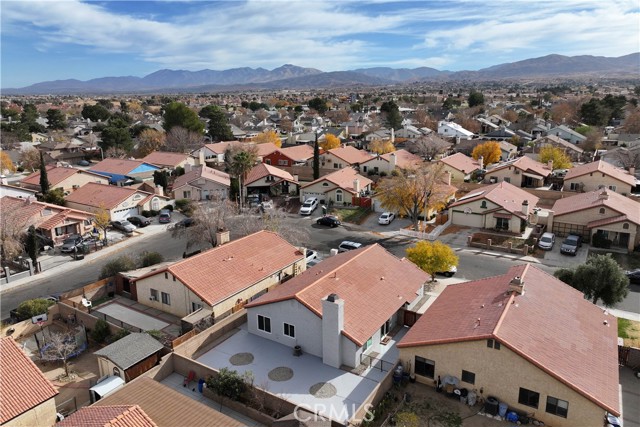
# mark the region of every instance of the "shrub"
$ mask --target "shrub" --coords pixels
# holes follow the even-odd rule
[[[229,399],[237,401],[246,390],[246,384],[242,376],[239,375],[237,371],[226,368],[222,368],[216,377],[209,377],[206,381],[207,387],[220,396],[229,398]]]
[[[102,269],[100,274],[99,279],[102,279],[114,276],[120,272],[126,271],[133,270],[137,268],[137,264],[135,260],[131,256],[127,255],[123,255],[119,257],[114,259],[113,259],[106,264]]]
[[[191,202],[191,200],[189,199],[179,199],[175,201],[175,208],[180,211],[186,208]]]
[[[23,320],[31,318],[42,314],[47,313],[49,305],[50,306],[56,303],[50,300],[44,299],[33,299],[22,302],[17,309],[17,315],[19,320]]]
[[[603,235],[598,233],[597,233],[593,235],[592,240],[593,246],[599,248],[606,248],[604,249],[610,248],[612,241],[608,239]]]
[[[381,177],[386,177],[387,175],[388,174],[384,171],[381,171],[379,175]]]
[[[159,211],[155,210],[143,210],[141,213],[141,215],[148,218],[157,216],[159,213]]]
[[[106,321],[102,319],[98,319],[93,330],[91,332],[91,337],[94,341],[99,343],[103,343],[110,334],[109,326]]]
[[[161,263],[164,261],[163,257],[160,253],[156,252],[144,252],[140,255],[139,262],[140,267],[146,267],[157,264]]]
[[[130,334],[130,330],[129,332],[127,329],[120,329],[114,334],[109,337],[109,341],[112,343],[117,341],[126,336]]]
[[[166,205],[166,206],[161,209],[163,210],[168,210],[172,212],[174,209],[173,205],[170,204]]]
[[[369,170],[367,173],[368,176],[373,176],[375,174],[374,170]]]

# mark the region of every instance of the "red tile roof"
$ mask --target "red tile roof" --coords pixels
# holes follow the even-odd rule
[[[390,163],[391,160],[391,156],[395,154],[396,160],[396,166],[400,168],[407,169],[414,169],[419,167],[423,165],[424,161],[418,156],[407,151],[408,150],[401,149],[393,152],[384,154],[379,157]],[[370,161],[377,159],[378,157],[373,157],[362,163],[364,164]]]
[[[139,193],[145,196],[145,198],[151,194],[130,188],[104,184],[92,183],[87,183],[66,197],[65,200],[69,202],[73,202],[87,206],[98,207],[103,207],[107,209],[112,209],[134,194]]]
[[[469,157],[462,153],[457,153],[450,156],[443,158],[439,161],[463,173],[468,174],[480,168],[479,162]]]
[[[565,182],[579,177],[585,175],[598,172],[608,176],[632,186],[635,186],[635,177],[631,175],[626,171],[624,169],[618,168],[607,162],[600,160],[597,161],[577,166],[569,170],[564,178]]]
[[[525,359],[603,408],[613,413],[619,413],[617,336],[616,318],[585,299],[582,294],[549,274],[531,265],[527,264],[512,267],[504,275],[448,286],[402,339],[397,347],[410,347],[489,339],[495,339]],[[510,281],[517,276],[522,278],[524,285],[524,295],[507,293]]]
[[[312,146],[305,144],[298,145],[279,149],[280,152],[284,155],[295,161],[306,161],[312,158],[314,149]]]
[[[157,424],[137,405],[119,405],[115,406],[95,406],[85,407],[80,409],[60,422],[56,424],[56,427],[157,427]]]
[[[25,354],[11,337],[1,337],[0,343],[0,425],[8,421],[57,395],[59,390],[46,378],[40,370]]]
[[[323,181],[328,181],[336,186],[352,193],[355,192],[353,181],[358,178],[360,187],[362,189],[374,182],[373,181],[361,175],[354,169],[350,167],[346,167],[324,176],[314,181],[303,186],[302,189]]]
[[[467,196],[460,199],[449,206],[452,207],[464,205],[470,202],[482,199],[486,199],[500,206],[504,209],[521,218],[527,218],[522,212],[522,204],[524,200],[528,200],[530,210],[537,205],[539,198],[509,183],[503,181],[501,182],[481,187]]]
[[[46,167],[47,171],[47,178],[52,188],[56,186],[68,178],[76,174],[88,174],[108,180],[108,176],[101,175],[97,173],[69,167],[58,167],[50,165]],[[40,171],[36,171],[20,181],[23,184],[36,185],[40,186]]]
[[[9,196],[0,197],[0,210],[5,216],[7,212],[11,212],[15,217],[17,223],[14,225],[24,228],[34,224],[37,228],[50,229],[61,223],[64,219],[68,217],[76,219],[87,219],[93,217],[93,214],[79,210],[67,208],[52,204],[40,202],[34,200],[22,199]],[[44,213],[48,210],[48,214]]]
[[[157,166],[174,168],[183,163],[186,159],[190,157],[188,154],[173,152],[168,152],[156,151],[149,154],[142,159],[140,159],[144,162],[149,163]]]
[[[279,179],[271,184],[273,184],[280,182],[283,180],[288,181],[293,183],[297,182],[290,173],[278,168],[274,166],[268,165],[264,163],[260,163],[253,167],[249,172],[246,179],[245,186],[267,176],[273,176]]]
[[[322,318],[322,299],[334,292],[344,301],[344,335],[359,346],[363,345],[373,334],[387,320],[405,303],[410,303],[416,299],[418,290],[430,279],[429,275],[407,260],[397,258],[377,244],[336,255],[327,259],[267,293],[247,305],[248,308],[285,300],[295,299],[317,315]]]
[[[328,152],[341,159],[345,161],[350,165],[363,163],[371,159],[373,157],[366,152],[358,149],[352,146],[346,146],[344,147],[340,147],[329,150]]]
[[[95,165],[91,166],[91,170],[97,172],[103,172],[113,174],[124,175],[128,174],[132,171],[146,162],[139,160],[118,159],[114,158],[108,158],[103,160]]]
[[[180,176],[174,181],[173,188],[176,189],[185,185],[188,184],[198,187],[200,186],[195,181],[201,178],[215,182],[225,186],[230,186],[231,179],[229,174],[207,166],[194,166],[191,170]]]
[[[173,275],[188,288],[200,297],[203,301],[212,306],[257,283],[304,258],[302,252],[275,233],[263,230],[220,246],[140,277],[136,281],[167,271]]]
[[[493,172],[507,168],[513,167],[518,169],[522,171],[532,173],[544,177],[546,177],[552,173],[552,170],[548,168],[548,166],[530,158],[525,156],[516,159],[495,165],[486,172],[489,173]]]
[[[624,215],[631,222],[640,225],[640,203],[618,193],[604,189],[600,189],[585,193],[580,193],[567,197],[558,200],[554,203],[553,208],[555,218],[575,212],[596,207],[606,207],[621,215],[614,215],[614,219]],[[612,219],[608,217],[607,220]]]
[[[268,142],[269,143],[265,143],[257,144],[258,151],[258,155],[259,157],[263,157],[268,155],[280,149],[279,148],[279,147],[272,143]]]

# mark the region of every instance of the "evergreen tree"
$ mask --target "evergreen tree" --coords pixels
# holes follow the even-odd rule
[[[318,135],[316,131],[315,138],[314,148],[313,159],[313,176],[314,180],[318,179],[320,175],[320,169],[319,171],[320,163],[319,152]]]
[[[225,113],[220,108],[216,107],[208,109],[207,116],[209,119],[209,125],[208,132],[213,141],[229,141],[235,139],[227,120]]]
[[[38,238],[36,234],[36,228],[32,225],[28,228],[27,238],[25,244],[25,248],[29,256],[32,261],[36,274],[38,271],[38,265],[37,260],[40,247]]]
[[[43,196],[47,194],[50,188],[50,184],[48,180],[48,178],[43,152],[40,152],[40,182],[41,192]]]

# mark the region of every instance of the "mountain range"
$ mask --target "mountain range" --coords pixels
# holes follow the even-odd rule
[[[564,79],[625,78],[639,79],[640,75],[640,52],[619,57],[577,56],[570,57],[556,54],[509,63],[501,64],[475,71],[441,71],[433,68],[397,69],[385,67],[366,68],[344,71],[329,72],[287,64],[272,70],[245,67],[219,71],[206,69],[198,71],[175,70],[163,69],[142,77],[131,76],[98,78],[85,81],[73,79],[42,82],[21,88],[10,88],[2,90],[5,95],[18,94],[142,93],[159,92],[201,92],[251,90],[312,89],[365,86],[379,86],[432,81],[466,81],[479,82],[483,81]]]

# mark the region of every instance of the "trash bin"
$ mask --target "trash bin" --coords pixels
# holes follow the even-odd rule
[[[204,392],[203,391],[205,380],[203,379],[199,379],[198,382],[198,392],[200,393]]]

